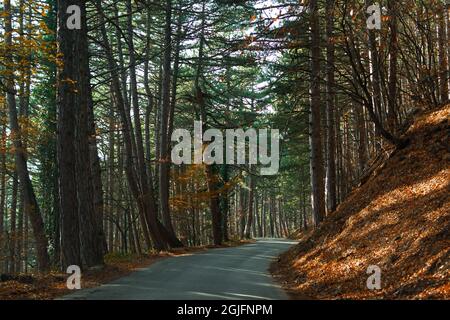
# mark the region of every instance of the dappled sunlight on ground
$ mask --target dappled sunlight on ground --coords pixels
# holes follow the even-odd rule
[[[335,299],[346,298],[450,298],[450,272],[449,268],[450,256],[450,168],[450,151],[448,147],[450,110],[450,105],[438,110],[421,115],[408,131],[407,135],[412,141],[404,150],[397,150],[387,161],[384,168],[358,189],[354,190],[336,212],[329,216],[319,229],[301,236],[299,245],[282,255],[280,263],[273,266],[275,274],[282,283],[298,297]],[[366,272],[370,264],[380,266],[382,273],[382,290],[374,291],[368,290],[366,284],[368,276]]]

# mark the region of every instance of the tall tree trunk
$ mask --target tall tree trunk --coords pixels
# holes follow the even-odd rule
[[[172,86],[171,93],[170,104],[168,126],[168,134],[167,134],[169,141],[169,151],[168,153],[170,157],[170,139],[173,132],[174,123],[175,109],[177,101],[177,94],[178,80],[180,68],[180,59],[181,43],[183,35],[182,34],[182,21],[183,15],[179,6],[177,12],[179,12],[177,20],[177,26],[175,40],[175,45],[173,63],[173,74],[171,84],[172,82],[171,88]]]
[[[324,174],[321,131],[321,114],[320,69],[321,50],[320,47],[320,34],[319,15],[318,0],[310,0],[310,18],[311,40],[311,90],[310,113],[310,141],[311,157],[310,161],[312,197],[312,206],[315,226],[318,226],[325,216]]]
[[[29,104],[31,84],[31,57],[28,51],[25,60],[25,68],[20,72],[19,99],[19,117],[27,123],[28,123]],[[17,227],[15,239],[16,239],[15,266],[15,272],[20,273],[22,264],[23,237],[24,203],[22,186],[19,187],[19,208],[17,218]],[[25,23],[24,14],[24,10],[20,10],[19,21],[19,33],[21,37],[25,39],[24,25]],[[22,136],[25,154],[27,154],[28,136],[27,138],[26,129]],[[20,8],[24,5],[23,0],[19,1]],[[43,218],[45,222],[45,216]]]
[[[389,51],[389,73],[388,96],[388,126],[391,132],[395,132],[398,125],[397,112],[398,114],[397,99],[398,65],[398,34],[397,17],[398,13],[397,6],[397,1],[393,0],[388,0],[388,9],[390,13],[390,17],[389,26],[390,30]]]
[[[129,187],[138,206],[141,217],[144,217],[146,224],[143,224],[142,228],[148,228],[154,247],[158,250],[162,250],[167,249],[167,236],[163,237],[165,229],[160,223],[157,218],[157,210],[154,199],[153,186],[147,183],[152,180],[147,176],[144,164],[144,155],[142,145],[142,135],[140,141],[140,146],[137,155],[139,159],[139,174],[135,173],[133,158],[133,148],[134,134],[127,116],[126,106],[123,97],[117,72],[117,66],[111,48],[106,30],[104,15],[100,1],[96,1],[96,8],[99,16],[100,30],[103,42],[103,46],[107,57],[109,70],[111,77],[112,86],[115,96],[120,117],[122,124],[125,146],[126,161],[125,170]],[[140,129],[140,120],[136,118],[138,125]],[[150,247],[150,243],[146,243]],[[135,146],[138,143],[134,142]]]
[[[10,218],[10,232],[9,251],[10,249],[9,256],[9,273],[15,273],[16,243],[16,225],[17,215],[18,193],[18,182],[17,173],[15,172],[13,176],[13,182],[11,199]]]
[[[108,229],[107,235],[108,251],[113,253],[113,236],[114,222],[113,224],[115,203],[114,204],[115,190],[115,138],[116,132],[115,134],[116,127],[114,107],[111,107],[109,113],[109,132],[108,143],[109,147],[108,164],[108,204],[106,221],[107,231]],[[111,93],[111,105],[114,106],[113,96]],[[120,166],[118,170],[123,170]]]
[[[159,175],[159,191],[161,215],[165,226],[172,240],[171,246],[178,247],[184,246],[177,238],[172,224],[170,211],[169,200],[170,174],[169,176],[170,162],[170,149],[169,145],[170,141],[169,134],[169,119],[171,112],[170,86],[171,82],[171,65],[172,43],[172,39],[171,35],[172,31],[171,27],[172,17],[172,0],[166,0],[165,32],[164,45],[163,67],[162,90],[162,103],[161,107],[160,136]]]
[[[13,142],[15,150],[15,160],[18,176],[20,183],[23,187],[25,212],[30,218],[33,229],[33,233],[36,241],[37,261],[38,265],[37,269],[40,271],[47,271],[50,266],[50,259],[47,250],[47,246],[48,242],[45,234],[43,221],[31,181],[27,165],[26,156],[24,150],[21,136],[21,132],[18,120],[15,96],[15,85],[14,74],[10,74],[6,76],[7,103],[9,112],[10,131],[14,133],[13,138]],[[4,0],[4,14],[5,43],[8,47],[12,48],[12,35],[13,31],[11,22],[12,18],[12,13],[10,0]],[[13,61],[11,53],[7,53],[6,60]]]
[[[2,254],[5,249],[5,244],[6,242],[4,229],[5,225],[5,214],[6,192],[6,175],[7,171],[6,162],[6,124],[2,124],[2,128],[0,140],[0,254]],[[4,264],[2,260],[0,263],[0,273],[2,273],[4,269]]]
[[[58,91],[57,99],[58,111],[58,153],[59,175],[60,205],[61,233],[61,264],[63,269],[70,265],[82,265],[80,252],[79,231],[78,207],[75,162],[75,154],[76,154],[74,133],[75,131],[75,110],[69,106],[73,100],[72,91],[74,91],[69,82],[75,71],[75,65],[73,61],[70,61],[71,56],[66,54],[63,68],[58,70],[58,78],[60,82],[57,87]],[[60,52],[70,52],[73,42],[74,34],[65,29],[66,17],[65,9],[69,3],[58,3],[58,24],[61,26],[58,34],[60,43],[59,48]]]
[[[92,96],[91,92],[88,97],[89,108],[88,109],[88,130],[89,156],[91,164],[91,170],[93,193],[93,197],[94,211],[96,220],[97,230],[96,230],[100,248],[98,250],[102,250],[102,255],[108,251],[105,232],[103,227],[104,221],[104,199],[102,179],[101,168],[97,144],[97,133],[95,123]],[[91,90],[89,86],[89,91]]]
[[[150,187],[151,185],[153,174],[151,164],[151,137],[150,133],[151,119],[151,113],[154,111],[155,99],[154,95],[150,87],[149,80],[149,65],[151,57],[151,41],[150,37],[151,33],[152,16],[150,10],[147,10],[146,31],[146,58],[144,62],[144,75],[143,83],[145,91],[147,98],[147,103],[145,113],[144,129],[145,139],[145,150],[147,174],[149,178],[148,183]]]
[[[447,51],[449,45],[448,40],[447,29],[446,24],[446,16],[445,12],[447,8],[442,4],[438,4],[438,40],[439,52],[438,56],[439,72],[440,101],[442,103],[448,102],[449,97],[449,90],[448,86],[449,82],[448,60]],[[447,23],[449,23],[448,19]]]
[[[445,12],[446,30],[446,43],[448,44],[450,40],[450,3],[447,2],[446,6],[445,7]],[[449,87],[450,83],[450,45],[446,45],[447,51],[447,84]],[[449,99],[449,97],[446,98]]]
[[[266,220],[267,212],[267,195],[265,191],[263,191],[263,195],[262,210],[262,218],[261,216],[262,222],[262,237],[267,237],[267,218]]]
[[[136,143],[137,148],[136,148],[138,167],[138,175],[143,194],[145,195],[145,206],[148,212],[148,216],[150,223],[150,228],[160,241],[168,243],[172,247],[178,247],[182,246],[181,242],[176,238],[173,228],[169,229],[159,222],[157,218],[157,209],[154,192],[152,179],[151,176],[147,176],[147,171],[145,167],[145,156],[143,146],[142,129],[139,110],[138,99],[136,73],[136,60],[134,52],[132,20],[132,15],[131,0],[127,0],[128,25],[128,39],[130,62],[130,75],[132,95],[134,120]]]
[[[22,272],[23,247],[23,240],[24,218],[24,206],[23,191],[19,189],[19,207],[17,219],[16,241],[15,262],[15,272],[19,273]]]
[[[220,203],[218,191],[217,175],[218,173],[215,165],[205,165],[205,172],[207,180],[208,190],[210,194],[209,204],[212,218],[213,240],[215,245],[219,245],[223,242],[222,223],[222,218],[220,210]],[[200,82],[201,77],[203,77],[203,66],[204,54],[206,23],[205,11],[206,5],[204,0],[202,3],[202,12],[199,49],[197,69],[194,83],[195,97],[200,113],[203,126],[202,130],[205,131],[207,126],[207,119],[205,95]]]
[[[355,114],[356,118],[356,122],[358,137],[358,171],[359,177],[363,173],[367,164],[368,160],[367,150],[366,131],[365,121],[364,117],[363,108],[357,101],[353,101],[353,107]]]
[[[308,227],[307,222],[307,210],[306,212],[307,204],[307,193],[306,188],[307,184],[305,183],[306,177],[307,179],[305,172],[305,166],[301,166],[301,174],[300,178],[302,182],[301,183],[301,192],[302,212],[302,223],[301,228],[302,226],[303,230],[307,230]]]
[[[93,162],[97,156],[95,141],[92,135],[95,131],[93,122],[92,97],[90,82],[89,56],[88,47],[86,13],[85,3],[80,1],[59,0],[58,5],[58,34],[59,52],[62,58],[62,65],[58,71],[58,104],[60,116],[58,138],[59,151],[61,206],[63,257],[62,266],[76,264],[88,268],[103,264],[104,242],[101,213],[102,207],[102,201],[101,182],[99,182],[99,167],[95,168]],[[69,30],[66,24],[68,18],[67,7],[73,4],[78,5],[81,10],[81,30]],[[78,219],[78,227],[74,221]],[[96,201],[100,208],[96,208]]]
[[[377,48],[375,30],[368,30],[368,41],[369,51],[370,67],[371,89],[371,103],[368,104],[370,109],[369,113],[373,113],[374,119],[379,123],[375,125],[376,129],[376,134],[379,136],[383,135],[381,131],[383,125],[382,104],[381,88],[380,71],[380,67],[379,56]],[[368,0],[365,0],[366,7],[372,5],[372,2]],[[380,150],[381,145],[377,143],[377,150]]]
[[[327,157],[326,180],[327,206],[328,212],[332,212],[335,211],[337,203],[336,194],[336,157],[335,128],[335,118],[334,113],[336,97],[335,90],[335,63],[334,26],[334,14],[335,0],[327,0],[326,6],[327,26],[326,24],[327,42],[327,74],[326,87],[327,97],[326,101],[327,119]]]

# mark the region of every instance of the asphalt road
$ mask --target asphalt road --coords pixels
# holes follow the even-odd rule
[[[258,239],[256,243],[230,248],[213,249],[203,252],[190,255],[167,258],[160,260],[148,267],[137,271],[127,276],[96,288],[78,290],[62,299],[93,300],[225,300],[229,299],[238,300],[261,300],[288,299],[287,295],[279,286],[275,284],[268,270],[270,263],[282,252],[286,250],[296,242],[277,239]]]

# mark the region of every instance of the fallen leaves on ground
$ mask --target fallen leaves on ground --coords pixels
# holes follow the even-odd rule
[[[429,111],[419,116],[406,133],[411,142],[406,148],[395,151],[381,169],[364,184],[353,191],[334,213],[329,216],[317,230],[311,230],[301,235],[299,244],[281,256],[278,262],[272,265],[273,274],[292,294],[293,298],[304,299],[450,299],[450,192],[450,151],[449,147],[450,127],[450,104],[438,110]],[[381,267],[381,290],[367,290],[367,269],[371,264]]]

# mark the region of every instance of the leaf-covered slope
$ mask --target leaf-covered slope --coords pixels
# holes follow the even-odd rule
[[[420,115],[406,133],[411,143],[405,148],[394,152],[380,171],[360,187],[354,190],[336,212],[330,215],[318,229],[307,233],[302,236],[299,244],[281,256],[278,262],[272,266],[274,273],[287,288],[300,298],[405,298],[409,299],[422,298],[450,298],[450,236],[450,168],[450,151],[449,147],[450,125],[450,104],[442,108]],[[378,265],[382,271],[381,280],[382,290],[372,291],[367,289],[366,283],[368,276],[366,272],[369,265]]]

